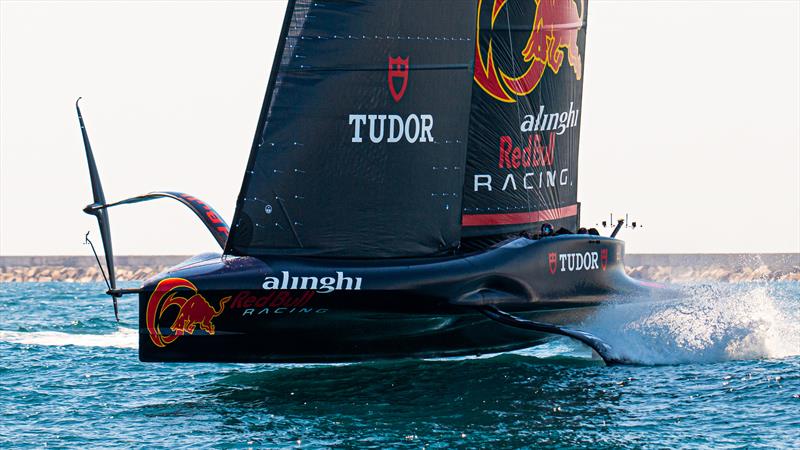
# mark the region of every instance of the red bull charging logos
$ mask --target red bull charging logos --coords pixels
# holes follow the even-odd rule
[[[159,347],[163,347],[173,342],[182,336],[193,334],[199,329],[210,335],[215,334],[215,326],[213,320],[223,312],[226,304],[231,299],[230,295],[221,299],[216,309],[198,291],[195,285],[186,279],[178,278],[168,278],[160,281],[147,302],[146,320],[147,328],[152,342]],[[170,326],[171,334],[163,334],[160,325],[161,318],[168,312],[172,313],[177,311],[177,315]]]
[[[532,21],[530,36],[521,51],[522,59],[526,65],[523,72],[518,76],[509,75],[510,68],[499,67],[495,60],[492,38],[488,39],[488,44],[482,50],[480,34],[482,28],[493,30],[498,20],[502,20],[502,13],[507,6],[508,0],[478,0],[477,35],[475,49],[475,61],[474,80],[487,94],[500,101],[510,103],[516,102],[515,96],[526,96],[534,90],[542,79],[548,68],[554,73],[558,74],[566,57],[576,79],[580,80],[582,76],[582,63],[580,50],[578,46],[578,32],[582,26],[586,0],[580,0],[580,11],[574,0],[527,0],[536,4],[535,14]],[[491,4],[491,22],[488,27],[481,23],[481,10]]]

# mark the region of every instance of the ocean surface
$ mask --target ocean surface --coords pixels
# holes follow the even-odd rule
[[[604,338],[641,365],[606,367],[585,347],[564,339],[520,352],[475,358],[327,365],[142,364],[137,359],[136,300],[132,296],[121,300],[121,323],[114,322],[112,307],[100,284],[46,283],[0,283],[0,448],[34,447],[225,448],[303,447],[398,448],[800,448],[800,282],[684,286],[688,296],[682,301],[634,306],[610,305],[579,326]]]

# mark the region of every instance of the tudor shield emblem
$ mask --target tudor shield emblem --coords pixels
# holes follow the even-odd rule
[[[389,56],[388,61],[388,83],[390,92],[395,102],[399,102],[402,98],[406,90],[408,83],[409,58],[394,57]]]
[[[557,269],[557,253],[553,252],[552,252],[548,254],[549,270],[550,274],[555,274]]]
[[[601,249],[600,253],[600,257],[601,269],[605,271],[607,266],[608,260],[608,249]]]

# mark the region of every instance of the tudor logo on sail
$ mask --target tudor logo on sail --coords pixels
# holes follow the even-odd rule
[[[432,133],[434,120],[431,114],[411,114],[406,117],[392,114],[349,114],[349,123],[353,128],[352,143],[363,143],[367,137],[371,143],[396,143],[402,141],[410,143],[423,142],[435,142]]]
[[[387,113],[353,114],[348,115],[348,123],[352,128],[351,143],[398,143],[402,142],[411,143],[417,143],[434,142],[433,130],[434,120],[432,114],[410,114],[405,116]],[[387,74],[388,86],[388,92],[395,103],[399,103],[406,91],[409,83],[409,57],[394,57],[390,55],[388,59],[388,70]]]
[[[266,276],[262,286],[263,290],[311,290],[321,293],[329,293],[335,290],[361,290],[362,282],[362,278],[346,276],[343,272],[339,271],[335,272],[336,276],[319,277],[313,276],[292,276],[289,271],[282,271],[280,277],[274,276]]]
[[[408,72],[409,58],[395,57],[389,56],[388,61],[388,83],[390,92],[395,102],[400,102],[406,90],[408,83]],[[400,87],[398,90],[395,83],[399,81],[400,83]]]

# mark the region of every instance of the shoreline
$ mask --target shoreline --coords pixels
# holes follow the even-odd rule
[[[626,272],[634,278],[660,282],[676,282],[718,281],[727,282],[769,281],[800,281],[800,253],[780,253],[776,254],[631,254],[625,256]],[[0,282],[95,282],[104,280],[93,256],[0,256]],[[124,255],[115,257],[118,281],[142,281],[156,275],[189,258],[182,255]]]

